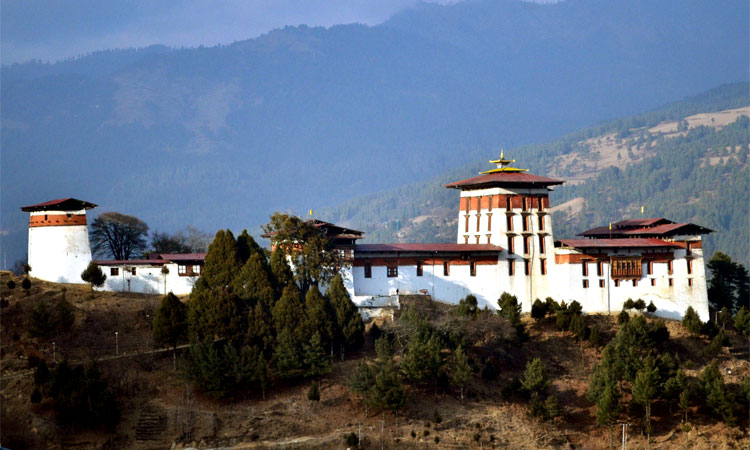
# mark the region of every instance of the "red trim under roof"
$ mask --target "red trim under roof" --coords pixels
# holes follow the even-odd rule
[[[92,209],[99,205],[73,198],[64,198],[62,199],[57,199],[38,204],[21,207],[22,211],[28,212],[48,210],[71,210]]]
[[[628,239],[564,239],[557,241],[567,247],[580,248],[638,248],[657,247],[682,248],[679,244],[668,242],[660,239],[642,238],[632,238]]]
[[[358,244],[355,248],[355,252],[501,252],[504,248],[490,244],[466,244],[444,243],[393,243],[391,244]]]
[[[499,173],[486,174],[455,182],[444,185],[448,188],[463,189],[509,185],[531,185],[542,186],[559,185],[564,183],[564,181],[521,172],[497,172]]]
[[[186,254],[159,254],[159,257],[165,260],[172,261],[201,261],[205,260],[206,253],[190,253]]]
[[[161,259],[133,259],[131,260],[97,260],[91,261],[97,265],[111,266],[120,265],[150,265],[154,266],[169,263],[169,261]]]

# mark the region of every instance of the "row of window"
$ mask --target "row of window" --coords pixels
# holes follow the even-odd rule
[[[540,211],[545,211],[545,206],[544,197],[540,196],[535,197],[522,197],[521,208],[523,212],[528,211],[535,206]],[[465,203],[464,203],[467,214],[470,210],[472,199],[478,199],[477,202],[481,202],[481,197],[466,197]],[[512,205],[511,196],[505,196],[505,207],[506,211],[512,211]],[[493,201],[493,195],[489,195],[487,208],[492,209]],[[480,209],[482,206],[478,203],[476,209]]]
[[[612,276],[629,277],[635,276],[642,277],[642,264],[640,259],[634,258],[630,259],[614,259],[612,262]],[[653,275],[653,261],[647,261],[645,266],[646,268],[646,275]],[[597,276],[603,276],[603,261],[596,261]],[[686,260],[687,266],[687,274],[693,274],[693,259]],[[589,276],[588,264],[585,260],[582,264],[582,276]],[[667,260],[668,275],[673,273],[673,260]]]
[[[386,267],[387,277],[398,277],[398,265],[390,265]],[[547,268],[546,259],[539,259],[540,275],[547,275]],[[369,262],[364,265],[364,278],[372,278],[372,266]],[[523,260],[524,272],[525,275],[529,275],[531,271],[531,262],[528,258]],[[515,275],[515,259],[508,259],[509,275],[511,276]],[[444,260],[443,265],[443,276],[450,276],[450,263]],[[469,262],[470,276],[476,276],[476,262]],[[423,263],[419,262],[418,261],[416,273],[418,277],[423,276]]]
[[[522,231],[527,232],[531,231],[531,217],[525,214],[522,218]],[[514,231],[513,220],[513,214],[506,214],[506,227],[507,231]],[[541,231],[545,230],[545,225],[544,216],[540,215],[537,219],[538,223],[538,230]],[[492,213],[487,213],[487,231],[492,231]],[[476,232],[481,232],[481,215],[477,213],[476,228]],[[469,229],[470,216],[467,212],[465,216],[465,232],[468,233]]]
[[[614,287],[620,287],[620,284],[626,280],[613,279],[613,283]],[[602,288],[606,287],[606,281],[602,279],[603,280],[599,280],[599,287]],[[673,278],[668,278],[668,286],[673,288],[674,282]],[[583,280],[583,288],[589,288],[589,280]],[[693,286],[693,279],[688,277],[688,286],[691,287]],[[639,280],[632,280],[633,287],[638,287]],[[651,286],[656,286],[656,279],[652,278],[650,281]]]
[[[185,276],[199,276],[201,272],[201,265],[178,265],[178,275]],[[129,273],[133,276],[137,275],[136,274],[136,267],[125,267],[123,273]],[[120,276],[120,268],[116,267],[112,267],[110,270],[110,276]]]

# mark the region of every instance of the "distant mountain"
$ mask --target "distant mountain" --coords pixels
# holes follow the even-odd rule
[[[717,231],[705,237],[704,253],[708,258],[718,249],[750,268],[750,118],[750,83],[739,83],[723,86],[647,113],[607,122],[572,133],[558,140],[504,151],[506,157],[517,158],[519,167],[530,168],[532,173],[563,179],[567,183],[553,191],[551,198],[555,239],[572,238],[583,230],[628,218],[641,217],[640,207],[644,206],[645,217],[663,217],[700,224]],[[367,242],[454,242],[456,238],[458,196],[456,191],[443,187],[446,183],[470,177],[489,167],[486,159],[435,176],[431,179],[390,190],[353,199],[337,207],[321,211],[321,216],[329,220],[365,231]]]
[[[162,47],[104,52],[51,65],[35,63],[2,67],[1,206],[2,248],[9,262],[24,256],[27,221],[19,206],[70,195],[100,204],[99,212],[114,210],[138,216],[158,230],[174,230],[189,223],[207,230],[246,227],[255,232],[273,210],[304,210],[334,205],[357,196],[422,180],[500,149],[541,142],[604,119],[636,113],[723,83],[749,79],[748,2],[739,0],[722,2],[625,0],[617,2],[571,0],[547,6],[511,0],[480,0],[447,5],[424,4],[377,26],[346,25],[327,28],[291,27],[227,46],[175,50]]]

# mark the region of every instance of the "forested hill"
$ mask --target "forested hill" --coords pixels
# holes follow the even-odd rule
[[[258,230],[274,210],[307,211],[416,181],[481,158],[495,149],[541,142],[605,119],[631,114],[726,83],[749,79],[748,1],[624,0],[620,1],[570,0],[550,5],[512,0],[474,0],[447,4],[423,4],[377,26],[341,25],[329,28],[289,27],[253,39],[210,48],[170,49],[162,47],[104,52],[53,64],[33,63],[2,67],[0,234],[9,265],[25,254],[28,217],[17,208],[55,198],[76,197],[101,205],[92,214],[113,210],[137,216],[158,231],[175,231],[189,224],[210,232],[222,228]]]
[[[706,237],[705,253],[708,258],[717,249],[750,267],[750,171],[747,166],[750,149],[750,90],[748,83],[727,85],[647,113],[611,121],[573,133],[550,143],[505,150],[505,155],[517,159],[517,166],[531,169],[532,173],[565,179],[567,183],[552,192],[554,238],[574,237],[580,231],[614,221],[641,216],[640,208],[644,205],[646,217],[663,217],[700,224],[717,231]],[[442,174],[426,181],[380,193],[361,197],[324,212],[325,218],[366,231],[366,241],[450,242],[456,239],[457,191],[443,187],[446,183],[469,177],[489,167],[486,160],[499,155],[488,153],[487,158]]]

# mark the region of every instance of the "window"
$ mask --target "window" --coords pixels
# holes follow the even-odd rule
[[[540,259],[540,271],[542,275],[546,275],[547,271],[546,266],[546,259]]]
[[[673,280],[674,279],[670,278],[668,280],[668,284],[671,288],[673,285]]]
[[[468,243],[469,236],[465,236],[465,244],[469,244]]]
[[[691,250],[691,244],[692,243],[688,242],[686,244],[686,256],[691,256],[692,251]]]
[[[514,260],[512,259],[508,259],[509,276],[513,276],[514,274]]]
[[[129,269],[131,273],[131,275],[135,276],[136,274],[136,269],[137,268],[133,267]]]
[[[111,268],[110,269],[110,276],[118,276],[119,274],[119,268],[113,268],[115,267]]]
[[[619,279],[615,279],[614,281],[614,285],[615,287],[619,287],[620,283],[620,280]]]
[[[545,229],[545,224],[544,226],[545,221],[544,220],[544,216],[538,216],[538,228],[541,232],[542,231]]]
[[[583,261],[582,264],[582,275],[584,276],[588,276],[588,265],[587,261]]]
[[[693,280],[692,278],[688,278],[688,286],[691,287],[693,286]]]
[[[671,274],[673,273],[673,260],[669,260],[667,263],[668,273]]]
[[[479,244],[480,242],[480,236],[478,235],[474,238],[476,238],[476,244]]]
[[[539,238],[539,250],[542,254],[546,253],[545,237],[540,235]]]
[[[473,261],[469,263],[470,269],[470,276],[475,277],[476,275],[476,262]]]
[[[508,196],[507,195],[505,199],[506,201],[506,209],[507,211],[511,211],[512,209],[511,198]]]
[[[524,232],[528,232],[529,230],[529,216],[523,216],[522,219],[522,231]]]
[[[450,265],[448,261],[444,261],[443,264],[443,275],[445,276],[449,276],[450,272]]]
[[[476,232],[479,232],[480,230],[481,219],[481,215],[479,214],[477,214],[476,217]]]
[[[635,280],[634,278],[633,282],[633,286],[636,287],[638,286],[638,280]]]
[[[598,261],[597,264],[597,276],[602,276],[603,274],[603,263],[602,261]]]
[[[418,277],[424,276],[423,275],[423,262],[421,261],[417,261],[416,266],[416,273]]]
[[[524,254],[528,254],[530,253],[531,241],[531,237],[529,236],[524,236],[523,243],[524,241],[524,246],[523,251],[524,249]]]
[[[541,196],[537,197],[537,209],[541,211],[542,209],[543,211],[543,200]]]
[[[656,279],[653,279],[652,277],[651,282],[651,286],[656,286]]]
[[[506,221],[507,231],[513,231],[513,219],[512,215],[508,215],[507,217],[506,215]]]
[[[530,273],[530,262],[528,259],[524,259],[524,272],[527,277]]]
[[[528,203],[529,198],[527,197],[522,197],[522,211],[527,211],[529,206]]]
[[[398,275],[398,266],[387,266],[387,277],[397,277]]]
[[[488,213],[488,231],[491,231],[492,227],[492,213]]]
[[[653,261],[648,261],[646,266],[647,270],[647,275],[652,275],[653,273]]]
[[[487,237],[487,244],[491,244],[491,235],[488,234]]]
[[[508,241],[508,253],[514,253],[514,238],[513,236],[509,236],[507,237]]]
[[[193,275],[199,275],[201,271],[201,266],[199,265],[193,265],[192,267],[192,271]]]
[[[612,260],[612,276],[615,277],[640,278],[642,275],[642,269],[640,259],[632,257],[620,257]]]
[[[687,272],[688,274],[692,274],[692,272],[693,260],[689,259],[688,261],[687,259]]]
[[[187,273],[187,266],[183,265],[178,265],[178,274],[181,275],[186,275]]]
[[[599,280],[599,286],[600,288],[604,288],[605,286],[605,280]]]
[[[469,216],[470,215],[466,214],[465,219],[465,232],[469,233],[468,232],[469,228]]]
[[[583,280],[583,288],[588,288],[589,286],[589,281],[587,280]]]
[[[364,268],[364,277],[367,278],[371,278],[372,276],[372,267],[371,263],[365,263]]]

